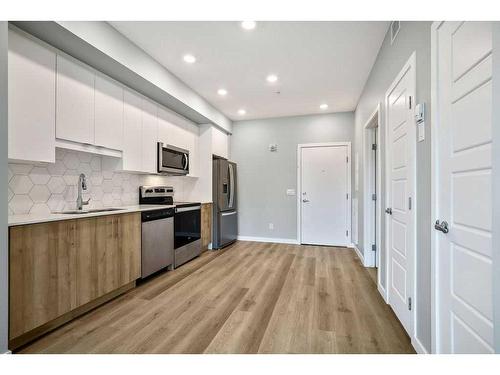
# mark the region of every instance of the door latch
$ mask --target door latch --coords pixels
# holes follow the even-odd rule
[[[440,219],[436,220],[434,227],[436,231],[437,230],[440,231],[445,234],[449,232],[448,224],[446,221],[442,221],[441,224],[439,220]]]
[[[392,215],[392,208],[386,208],[385,212],[390,215]]]

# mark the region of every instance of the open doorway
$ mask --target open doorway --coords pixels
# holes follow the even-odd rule
[[[380,204],[381,182],[380,143],[380,133],[379,129],[380,119],[380,103],[370,116],[365,124],[363,133],[364,143],[364,193],[364,257],[365,267],[373,267],[374,281],[379,284],[378,268],[380,263],[380,253],[381,243],[380,239],[381,233],[381,206]]]

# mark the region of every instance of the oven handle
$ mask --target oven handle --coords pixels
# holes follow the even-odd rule
[[[229,212],[221,213],[221,216],[228,216],[236,214],[236,211],[231,211],[233,212]]]
[[[191,206],[193,207],[188,207],[176,208],[175,211],[177,213],[190,211],[201,210],[201,206]]]

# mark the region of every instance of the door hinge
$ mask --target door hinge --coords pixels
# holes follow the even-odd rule
[[[372,144],[372,150],[375,150],[373,151],[377,150],[377,144]]]
[[[350,162],[349,161],[349,157],[347,155],[346,159],[346,163]]]
[[[348,237],[348,230],[346,230],[346,237]]]
[[[411,297],[408,297],[408,310],[412,311],[410,310],[412,310],[412,301]]]
[[[377,200],[377,195],[376,194],[372,194],[372,200],[375,201]]]
[[[349,197],[349,194],[346,194],[346,198],[348,201]]]
[[[373,244],[372,247],[372,251],[374,251],[375,253],[376,249],[376,244]]]
[[[409,109],[412,109],[412,96],[409,96]]]
[[[412,208],[412,199],[410,196],[408,199],[408,207],[410,211]]]

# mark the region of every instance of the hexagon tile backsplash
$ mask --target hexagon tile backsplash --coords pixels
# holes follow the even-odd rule
[[[183,177],[170,177],[127,173],[108,170],[107,163],[103,163],[103,157],[98,155],[60,149],[56,149],[56,163],[47,165],[19,164],[10,163],[8,175],[9,183],[8,195],[9,207],[9,215],[35,213],[47,213],[75,209],[76,205],[78,176],[83,172],[87,177],[87,183],[88,189],[83,193],[84,199],[91,198],[88,208],[115,207],[138,204],[138,187],[142,185],[159,184],[175,186],[175,200],[190,200],[189,192],[193,191],[195,180]]]

